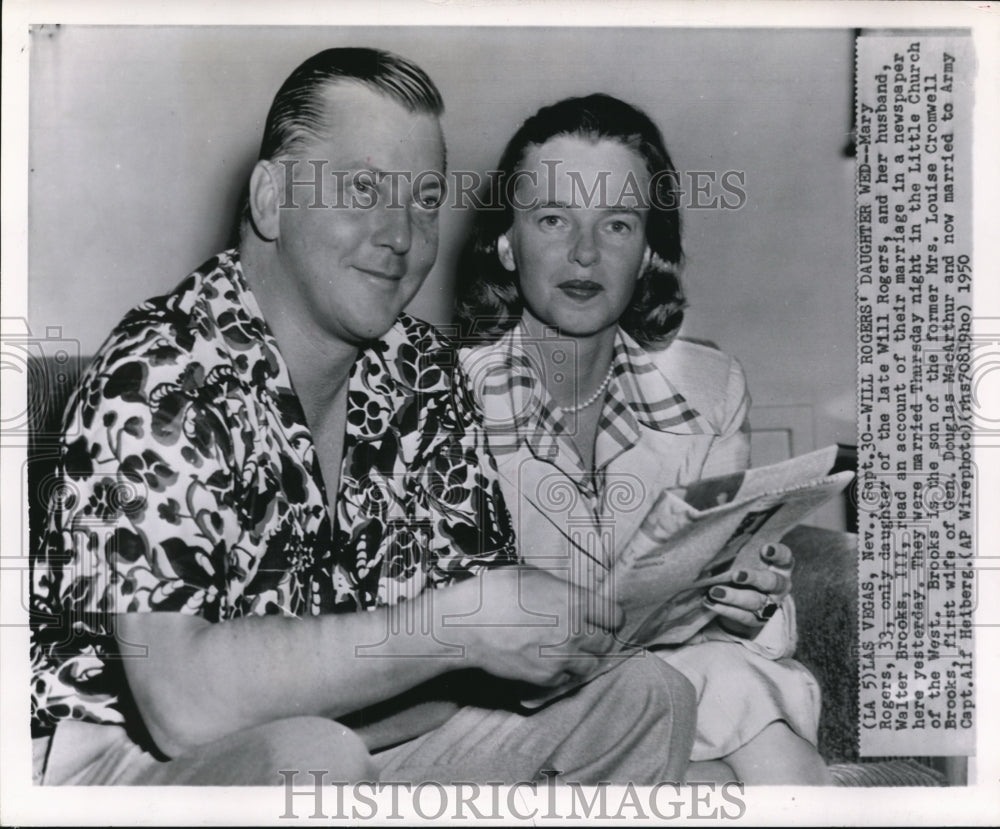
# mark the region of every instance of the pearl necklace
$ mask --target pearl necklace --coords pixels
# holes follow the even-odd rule
[[[577,413],[592,406],[605,391],[609,384],[613,374],[614,365],[612,363],[602,382],[592,395],[585,401],[574,406],[565,406],[561,407],[564,412],[569,413]]]

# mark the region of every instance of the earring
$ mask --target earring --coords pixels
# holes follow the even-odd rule
[[[648,260],[645,260],[647,269],[657,272],[665,272],[670,270],[669,264],[656,253],[647,248],[649,252],[649,256]]]
[[[505,232],[496,240],[497,254],[502,266],[507,270],[511,272],[516,271],[516,266],[508,236]]]
[[[651,261],[654,254],[648,244],[646,244],[640,267],[640,278],[644,276],[648,270]]]

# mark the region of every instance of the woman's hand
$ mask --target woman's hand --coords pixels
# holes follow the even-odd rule
[[[790,549],[783,544],[768,544],[763,547],[760,554],[761,567],[744,569],[734,572],[732,582],[711,587],[705,600],[705,605],[718,614],[720,625],[729,632],[742,637],[751,638],[757,634],[778,609],[791,589],[791,573],[794,562]]]

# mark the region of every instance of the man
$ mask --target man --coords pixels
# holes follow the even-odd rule
[[[401,313],[435,262],[444,162],[440,94],[420,68],[398,56],[366,49],[331,49],[310,58],[289,77],[274,100],[243,210],[239,246],[208,261],[173,292],[131,311],[100,350],[70,404],[61,473],[64,483],[33,578],[33,707],[37,757],[46,783],[269,784],[284,782],[278,770],[326,770],[331,780],[526,780],[551,769],[579,781],[680,779],[690,749],[693,702],[686,682],[656,659],[632,659],[530,715],[516,710],[515,683],[547,686],[590,675],[611,644],[615,610],[533,568],[495,567],[514,562],[513,535],[478,419],[451,382],[453,355],[429,327]]]

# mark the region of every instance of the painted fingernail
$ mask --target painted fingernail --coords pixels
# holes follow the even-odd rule
[[[724,599],[726,595],[726,591],[720,587],[713,587],[709,592],[709,596],[714,599]]]
[[[763,558],[770,559],[774,558],[777,552],[776,548],[771,544],[769,544],[764,547],[763,552]]]
[[[735,574],[734,581],[737,583],[742,583],[748,580],[748,573],[745,571],[740,571]]]

